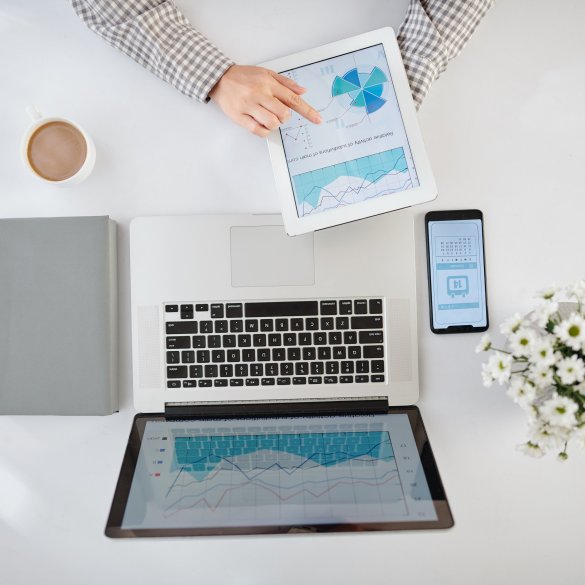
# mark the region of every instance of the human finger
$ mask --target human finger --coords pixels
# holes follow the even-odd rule
[[[290,119],[291,115],[291,110],[287,107],[280,101],[274,97],[270,97],[265,99],[260,103],[264,108],[275,115],[278,119],[280,123],[283,123]]]
[[[254,119],[260,124],[269,130],[274,130],[280,125],[280,121],[278,117],[273,113],[261,105],[258,105],[246,113]]]
[[[300,95],[306,92],[306,88],[303,87],[290,78],[284,75],[269,70],[273,78],[280,83],[298,95]]]
[[[282,103],[310,121],[316,124],[320,124],[322,120],[319,112],[302,99],[299,95],[285,88],[276,95],[276,96]]]
[[[265,137],[269,134],[269,130],[257,122],[254,118],[249,115],[244,114],[236,119],[239,124],[246,129],[257,136],[261,137]]]

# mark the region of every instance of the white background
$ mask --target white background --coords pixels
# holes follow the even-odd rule
[[[500,389],[483,389],[479,375],[482,358],[473,353],[479,335],[436,336],[429,332],[422,216],[429,209],[479,207],[485,214],[487,277],[492,330],[511,313],[529,311],[533,292],[555,281],[561,285],[583,276],[585,132],[585,44],[582,40],[585,8],[580,0],[500,2],[486,17],[472,41],[430,92],[419,117],[440,192],[438,200],[417,210],[421,408],[457,524],[451,531],[351,535],[111,541],[102,534],[132,418],[129,348],[128,221],[136,215],[278,211],[265,143],[228,123],[215,107],[193,103],[85,30],[65,0],[2,0],[0,8],[0,217],[110,214],[119,224],[121,413],[104,418],[2,417],[0,421],[0,578],[3,584],[185,583],[230,584],[369,583],[457,584],[584,583],[582,556],[585,518],[585,451],[572,450],[568,463],[524,458],[513,447],[524,438],[524,417]],[[239,63],[254,63],[389,24],[399,25],[406,1],[340,0],[283,2],[279,0],[184,0],[179,3],[193,22]],[[23,107],[34,102],[45,115],[65,115],[79,122],[93,136],[99,153],[94,174],[81,186],[62,191],[29,177],[19,159],[19,141],[28,124]]]

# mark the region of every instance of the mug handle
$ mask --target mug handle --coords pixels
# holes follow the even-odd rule
[[[32,122],[35,122],[43,118],[41,114],[35,106],[31,105],[30,105],[26,107],[26,111]]]

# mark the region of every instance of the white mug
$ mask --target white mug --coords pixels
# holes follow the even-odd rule
[[[57,185],[71,185],[78,184],[85,180],[90,174],[93,169],[95,163],[96,153],[95,146],[90,136],[77,124],[67,119],[60,117],[43,117],[34,106],[28,106],[26,110],[32,122],[31,126],[27,130],[23,138],[21,145],[21,156],[25,165],[32,173],[36,177],[46,183]],[[80,132],[84,139],[86,144],[86,155],[84,163],[74,175],[62,180],[53,180],[46,178],[39,174],[32,166],[29,160],[28,153],[29,141],[37,129],[51,122],[56,122],[59,121],[69,124]]]

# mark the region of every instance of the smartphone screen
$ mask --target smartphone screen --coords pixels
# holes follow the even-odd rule
[[[437,333],[450,333],[474,331],[485,331],[488,326],[487,302],[483,237],[483,217],[479,210],[430,212],[425,217],[427,244],[431,329]]]

